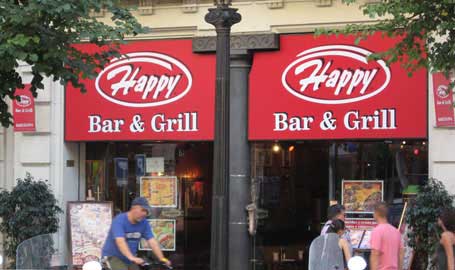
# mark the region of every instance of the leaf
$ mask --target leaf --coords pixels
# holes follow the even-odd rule
[[[34,97],[39,93],[35,90],[44,88],[43,81],[44,77],[49,76],[63,84],[71,83],[84,91],[85,87],[79,82],[80,75],[91,78],[95,76],[101,63],[108,58],[95,57],[91,54],[79,52],[72,45],[78,43],[85,37],[89,37],[92,42],[99,46],[106,45],[107,51],[111,48],[118,50],[115,46],[116,41],[123,41],[126,36],[135,35],[145,30],[137,21],[127,8],[118,5],[122,1],[112,0],[82,0],[74,1],[28,0],[26,1],[2,1],[0,12],[0,70],[0,77],[3,81],[0,85],[0,96],[14,98],[16,89],[23,87],[21,77],[17,70],[20,61],[24,61],[33,66],[32,90]],[[2,126],[7,127],[12,124],[12,116],[8,109],[9,103],[7,99],[3,98],[0,101],[0,121]],[[103,8],[113,15],[111,21],[100,21],[90,16],[91,10],[99,10]]]
[[[388,58],[387,62],[390,63],[400,62],[407,69],[410,76],[420,68],[427,68],[434,71],[449,72],[455,67],[455,6],[452,1],[424,1],[402,0],[392,0],[388,1],[378,1],[371,3],[359,4],[363,14],[376,21],[366,24],[352,24],[348,25],[342,29],[332,29],[328,31],[332,33],[357,34],[361,33],[364,37],[372,34],[377,31],[381,31],[385,36],[404,38],[396,44],[396,48],[384,49],[385,54]],[[342,2],[346,4],[352,4],[358,1],[353,0],[343,0]],[[319,35],[322,31],[317,30],[315,34]],[[356,38],[356,45],[360,39]]]
[[[0,222],[0,230],[5,236],[5,253],[12,261],[11,266],[15,266],[15,258],[17,246],[24,240],[40,234],[53,233],[57,231],[59,221],[58,216],[63,212],[58,205],[56,200],[49,185],[41,181],[36,181],[31,175],[27,173],[25,178],[17,180],[16,186],[10,192],[4,190],[0,192],[0,217],[2,218]],[[30,217],[36,217],[31,219]]]

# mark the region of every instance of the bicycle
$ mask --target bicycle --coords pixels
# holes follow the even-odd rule
[[[168,266],[165,264],[161,262],[151,261],[144,259],[145,263],[138,267],[142,270],[173,270],[173,266]],[[83,267],[82,266],[82,270],[111,270],[110,266],[108,265],[107,260],[103,258],[99,261],[93,261],[85,263]]]
[[[152,261],[154,262],[144,261],[146,262],[138,267],[143,270],[173,270],[173,267],[171,266],[169,266],[161,262]]]

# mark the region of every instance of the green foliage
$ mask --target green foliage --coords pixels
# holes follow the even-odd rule
[[[408,71],[410,75],[418,68],[425,67],[432,71],[442,71],[448,76],[455,66],[455,2],[451,0],[438,0],[426,1],[404,0],[388,0],[360,5],[363,14],[374,20],[371,24],[353,24],[347,25],[343,30],[318,30],[317,33],[337,33],[352,34],[357,36],[357,42],[378,31],[382,31],[385,36],[393,37],[397,37],[401,39],[395,47],[373,55],[372,58],[384,58],[388,63],[401,62]],[[357,0],[342,0],[346,4],[354,4]]]
[[[411,233],[409,234],[410,242],[410,246],[413,247],[417,255],[415,258],[419,259],[420,265],[419,269],[427,269],[428,258],[434,255],[436,246],[439,242],[439,237],[441,233],[439,226],[438,228],[437,220],[443,209],[453,207],[454,196],[449,194],[444,185],[439,181],[431,178],[425,185],[421,187],[419,192],[408,211],[406,218],[412,229]]]
[[[35,181],[31,175],[28,173],[24,179],[17,179],[17,185],[13,188],[11,192],[4,190],[0,191],[0,231],[5,235],[4,243],[5,255],[9,257],[12,262],[11,267],[15,269],[15,259],[17,246],[23,241],[37,235],[57,232],[59,220],[58,216],[63,210],[57,205],[57,201],[47,183],[42,181]]]
[[[84,78],[93,78],[96,74],[96,70],[104,65],[110,56],[118,56],[118,44],[128,35],[135,35],[145,30],[126,8],[119,6],[120,0],[0,0],[0,123],[7,128],[12,122],[12,116],[8,111],[6,97],[15,98],[15,89],[24,87],[20,75],[16,70],[21,60],[32,66],[31,92],[37,97],[37,89],[44,89],[42,81],[44,76],[52,76],[55,81],[60,80],[62,84],[70,83],[85,92],[85,86],[78,81],[81,74]],[[103,51],[91,54],[83,53],[71,45],[82,42],[87,41],[101,47],[105,46]],[[110,19],[113,25],[108,25],[89,15],[91,11],[99,12],[105,10],[111,14]]]

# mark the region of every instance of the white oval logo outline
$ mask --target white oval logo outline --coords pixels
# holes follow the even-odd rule
[[[297,64],[310,58],[317,56],[331,56],[335,55],[339,56],[343,56],[354,59],[365,64],[368,64],[367,58],[372,52],[362,48],[346,45],[328,45],[324,46],[320,46],[306,50],[296,55],[298,58],[288,65],[282,74],[282,84],[288,92],[300,99],[315,103],[333,105],[352,103],[368,99],[382,92],[388,85],[390,83],[391,75],[390,69],[383,60],[376,60],[376,61],[384,71],[386,76],[384,84],[376,90],[366,95],[352,98],[335,100],[329,100],[310,97],[299,93],[287,84],[286,77],[289,71]]]
[[[449,95],[449,93],[448,86],[444,85],[439,85],[437,89],[437,93],[438,97],[442,98],[443,99],[448,97]],[[443,94],[440,93],[443,92]]]
[[[192,86],[192,78],[191,74],[189,70],[183,63],[176,59],[167,55],[161,53],[151,52],[138,52],[136,53],[129,53],[122,57],[113,59],[110,64],[103,69],[98,75],[95,81],[95,87],[97,91],[101,96],[109,101],[122,106],[139,108],[161,106],[178,100],[184,97],[190,90]],[[184,73],[188,80],[188,84],[185,90],[178,95],[172,98],[156,102],[140,103],[135,103],[119,100],[114,98],[103,91],[99,85],[99,80],[107,71],[112,69],[118,66],[130,63],[134,63],[137,62],[145,62],[155,64],[163,67],[169,70],[172,70],[172,63],[176,66]]]
[[[17,105],[21,107],[26,107],[30,105],[31,105],[31,98],[27,97],[29,96],[24,95],[20,95],[20,99],[22,100],[18,101],[20,100],[15,100]],[[27,103],[24,103],[25,102]]]

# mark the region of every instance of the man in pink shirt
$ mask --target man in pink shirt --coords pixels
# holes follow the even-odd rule
[[[403,247],[400,232],[394,227],[388,223],[387,218],[388,208],[385,203],[380,203],[375,207],[374,216],[378,224],[371,234],[371,245],[370,268],[372,270],[402,270],[403,254]]]

